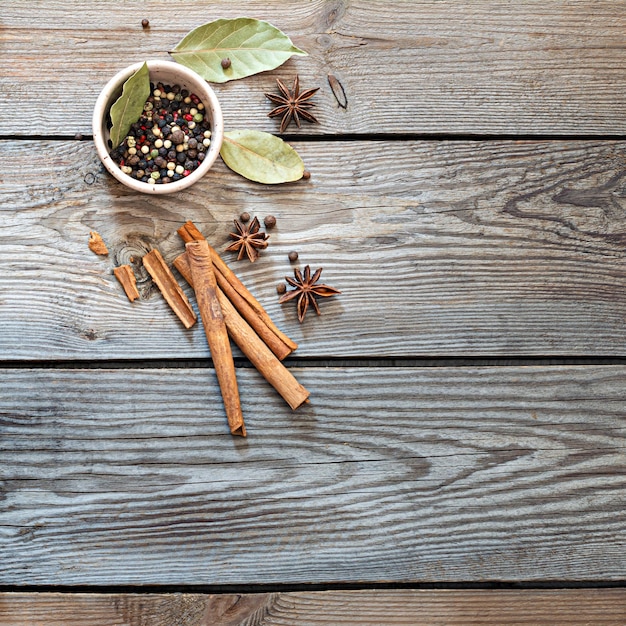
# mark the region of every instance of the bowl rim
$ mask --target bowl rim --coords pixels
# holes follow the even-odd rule
[[[143,65],[143,61],[132,64],[118,71],[106,84],[98,96],[94,109],[92,123],[93,140],[99,157],[108,172],[121,183],[136,191],[151,194],[169,194],[188,188],[203,177],[210,169],[219,154],[224,134],[223,116],[219,101],[212,87],[198,74],[189,68],[173,61],[147,60],[146,62],[151,76],[151,83],[161,80],[158,75],[159,71],[164,69],[179,75],[188,88],[193,85],[191,89],[203,102],[211,117],[211,144],[204,160],[197,169],[183,179],[165,184],[149,184],[132,178],[123,172],[109,155],[109,148],[107,143],[108,135],[104,130],[109,109],[113,102],[113,98],[121,89],[124,82]],[[154,80],[151,74],[156,74]]]

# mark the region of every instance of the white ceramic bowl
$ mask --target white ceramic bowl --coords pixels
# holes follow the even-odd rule
[[[151,194],[166,194],[180,191],[192,185],[203,177],[214,163],[219,153],[223,139],[224,128],[221,108],[215,93],[205,80],[189,68],[174,62],[158,61],[147,61],[151,83],[160,82],[171,85],[177,84],[198,96],[205,106],[204,115],[208,115],[211,128],[211,143],[204,159],[195,171],[184,178],[166,184],[150,184],[134,179],[122,171],[109,155],[112,148],[109,137],[109,109],[121,94],[124,82],[144,64],[142,62],[131,65],[117,73],[106,85],[98,97],[93,114],[93,137],[97,152],[106,169],[119,181],[133,190]]]

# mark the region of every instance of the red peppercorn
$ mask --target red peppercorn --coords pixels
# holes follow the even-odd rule
[[[186,121],[188,121],[188,122],[193,120],[193,116],[190,114],[186,114],[183,116]]]
[[[191,172],[190,170],[186,169],[185,171],[184,169],[183,176],[188,176]]]

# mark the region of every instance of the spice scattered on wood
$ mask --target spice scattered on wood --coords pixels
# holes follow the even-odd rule
[[[310,171],[306,170],[304,170],[302,177],[303,179],[307,180],[311,178],[311,175]]]
[[[299,268],[294,269],[294,278],[285,277],[285,279],[294,289],[288,292],[279,299],[279,303],[284,303],[297,298],[297,311],[299,323],[303,322],[307,311],[310,304],[319,316],[321,314],[316,297],[328,297],[342,293],[338,290],[325,284],[316,284],[321,276],[322,268],[317,269],[313,275],[311,275],[310,265],[304,267],[304,273],[301,273]]]
[[[192,282],[211,354],[220,388],[231,433],[237,435],[246,436],[246,431],[240,401],[233,357],[222,310],[217,293],[217,285],[207,241],[201,240],[196,240],[186,243],[187,255],[191,272]]]
[[[95,231],[90,231],[89,235],[88,246],[94,253],[98,255],[105,256],[109,254],[108,248],[99,233]]]
[[[276,289],[277,293],[280,295],[284,294],[286,292],[287,288],[286,284],[281,282],[277,284]]]
[[[299,256],[297,251],[290,251],[288,255],[289,260],[290,262],[294,262],[298,260]]]
[[[149,28],[149,24],[150,26],[149,20],[144,18],[141,23],[142,27],[145,29]]]
[[[278,78],[276,82],[280,93],[279,95],[267,93],[265,95],[270,101],[278,105],[267,116],[272,118],[281,116],[280,133],[284,132],[293,120],[298,128],[302,126],[300,120],[303,119],[311,123],[320,123],[308,110],[316,105],[309,101],[320,88],[309,89],[301,92],[300,88],[298,75],[296,75],[290,91],[283,81]]]
[[[267,345],[274,354],[281,360],[297,349],[297,344],[281,331],[274,323],[263,307],[222,259],[214,248],[209,247],[218,285],[233,304],[237,310]],[[184,243],[205,238],[192,222],[188,221],[177,231]],[[185,253],[174,259],[174,266],[188,282],[188,263]]]
[[[348,102],[344,87],[340,81],[333,75],[329,74],[327,78],[332,92],[339,106],[344,109],[347,109]]]
[[[240,218],[239,218],[242,223],[247,223],[250,219],[251,218],[250,213],[246,212],[242,212],[244,213],[241,213]]]
[[[159,289],[167,302],[186,328],[190,328],[196,322],[197,318],[186,296],[177,282],[174,276],[164,260],[158,249],[154,249],[143,256],[143,264]]]
[[[136,286],[136,278],[130,265],[123,265],[118,267],[114,268],[113,272],[123,288],[130,302],[132,302],[140,297],[139,293]]]
[[[256,216],[249,225],[243,224],[238,220],[234,219],[234,223],[237,231],[236,233],[231,232],[229,235],[235,241],[226,248],[227,251],[238,251],[237,260],[241,260],[245,253],[251,262],[255,262],[259,255],[259,250],[267,248],[269,236],[264,232],[260,231],[260,224],[258,218]]]
[[[275,216],[271,215],[269,215],[264,218],[264,223],[265,227],[269,229],[273,228],[276,224],[276,220]]]

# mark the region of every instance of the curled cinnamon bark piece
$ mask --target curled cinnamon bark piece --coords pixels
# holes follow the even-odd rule
[[[113,269],[114,274],[122,286],[130,302],[132,302],[140,297],[139,293],[136,286],[136,279],[134,274],[130,265],[123,265]]]
[[[201,317],[222,395],[231,434],[246,436],[246,431],[241,408],[233,358],[225,322],[217,293],[217,286],[207,241],[190,241],[186,246],[193,285]]]
[[[189,301],[177,282],[175,278],[159,251],[155,248],[143,257],[143,263],[149,273],[169,305],[187,329],[194,325],[197,319]]]

